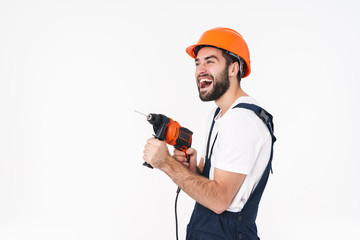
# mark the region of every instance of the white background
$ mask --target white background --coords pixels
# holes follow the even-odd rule
[[[260,206],[258,221],[259,236],[263,239],[271,240],[306,239],[359,239],[360,213],[360,106],[359,87],[360,29],[359,4],[356,0],[333,1],[253,0],[239,1],[191,0],[175,1],[136,1],[86,0],[40,1],[1,0],[0,5],[0,240],[82,239],[175,239],[174,203],[176,186],[163,172],[142,167],[142,153],[145,142],[152,135],[152,129],[143,116],[134,113],[134,109],[144,112],[164,113],[193,131],[193,146],[201,152],[205,134],[204,121],[213,104],[200,102],[195,85],[193,60],[184,52],[186,47],[195,43],[204,31],[217,26],[231,27],[240,32],[248,42],[252,64],[252,74],[242,81],[243,88],[274,115],[276,141],[273,168],[275,173],[270,178]],[[186,226],[194,203],[183,191],[178,201],[180,238],[184,239]]]

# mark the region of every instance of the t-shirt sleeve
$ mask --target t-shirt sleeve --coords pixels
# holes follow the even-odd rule
[[[223,122],[218,134],[218,140],[219,152],[217,160],[214,167],[227,171],[248,175],[253,167],[262,146],[262,139],[260,131],[257,126],[253,117],[248,115],[237,112],[236,117],[228,118]]]

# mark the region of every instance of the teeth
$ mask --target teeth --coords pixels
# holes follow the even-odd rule
[[[210,83],[211,85],[213,81],[210,79],[201,79],[199,82],[199,84],[200,88],[204,88],[210,85]]]
[[[212,80],[207,79],[203,79],[199,81],[201,82],[199,83],[206,82],[210,82],[211,84]]]

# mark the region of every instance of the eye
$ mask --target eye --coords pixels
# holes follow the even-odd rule
[[[209,60],[208,59],[207,64],[215,63],[211,60]]]

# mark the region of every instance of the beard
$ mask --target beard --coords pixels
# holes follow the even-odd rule
[[[198,85],[199,96],[202,101],[211,101],[216,100],[223,96],[225,92],[229,89],[230,83],[228,73],[228,69],[226,66],[225,69],[221,72],[214,78],[214,76],[210,74],[205,74],[198,77],[202,77],[205,76],[210,77],[213,81],[212,85],[213,84],[212,88],[209,92],[201,93],[200,88]]]

